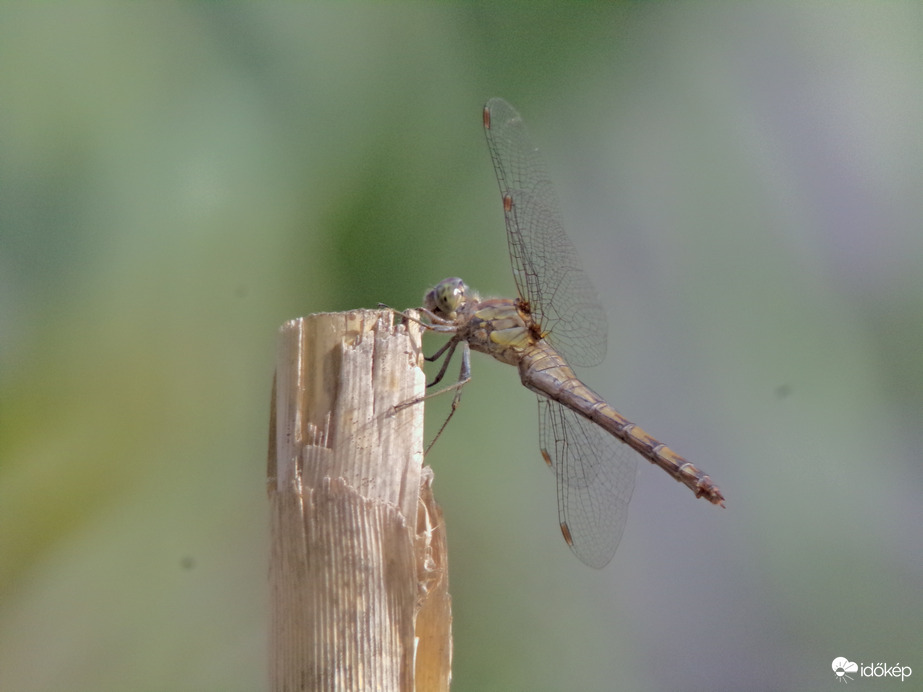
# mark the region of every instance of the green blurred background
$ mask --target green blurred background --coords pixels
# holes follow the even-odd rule
[[[269,398],[277,327],[296,316],[361,307],[418,305],[427,286],[456,274],[489,296],[513,293],[499,198],[481,128],[480,106],[491,96],[504,96],[520,110],[547,157],[571,234],[610,311],[610,345],[605,366],[581,374],[619,410],[705,469],[728,496],[726,511],[710,506],[645,464],[622,545],[608,569],[592,571],[573,558],[558,534],[554,484],[537,451],[535,403],[512,369],[479,356],[462,407],[429,458],[448,528],[455,614],[455,690],[794,690],[834,688],[833,658],[907,665],[923,680],[923,228],[923,5],[916,2],[345,5],[90,4],[0,7],[0,690],[266,690],[268,515],[264,481]],[[429,416],[431,432],[444,417],[448,402],[436,401]],[[862,689],[896,689],[894,681],[862,680]]]

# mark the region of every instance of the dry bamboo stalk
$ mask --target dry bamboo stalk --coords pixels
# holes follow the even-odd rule
[[[432,472],[422,468],[423,405],[410,406],[393,414],[392,406],[421,395],[425,382],[420,364],[420,333],[416,324],[393,326],[391,311],[357,311],[314,315],[285,323],[280,332],[271,414],[268,487],[272,517],[270,675],[273,692],[304,690],[448,690],[451,659],[451,618],[443,524],[431,492]]]

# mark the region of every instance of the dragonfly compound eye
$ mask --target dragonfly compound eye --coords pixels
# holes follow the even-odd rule
[[[441,281],[426,297],[427,307],[445,315],[454,318],[454,314],[464,301],[466,296],[466,287],[464,283],[461,279],[454,277]]]

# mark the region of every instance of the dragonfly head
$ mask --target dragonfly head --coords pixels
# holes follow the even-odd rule
[[[435,287],[428,291],[424,298],[424,308],[445,319],[454,321],[457,317],[457,311],[469,297],[469,289],[460,278],[452,277],[440,281]]]

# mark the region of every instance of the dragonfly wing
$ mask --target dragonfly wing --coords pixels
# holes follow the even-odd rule
[[[503,201],[509,249],[514,277],[520,297],[527,302],[534,318],[549,340],[572,365],[594,366],[603,360],[606,351],[607,331],[606,314],[599,302],[597,292],[583,269],[575,248],[564,230],[559,204],[543,157],[533,145],[521,117],[512,106],[502,99],[493,98],[485,106],[484,125],[491,156]]]
[[[553,400],[539,396],[539,426],[542,451],[556,476],[559,518],[565,539],[579,559],[591,567],[602,568],[610,562],[618,546],[626,523],[629,504],[638,472],[638,455],[599,426]]]

